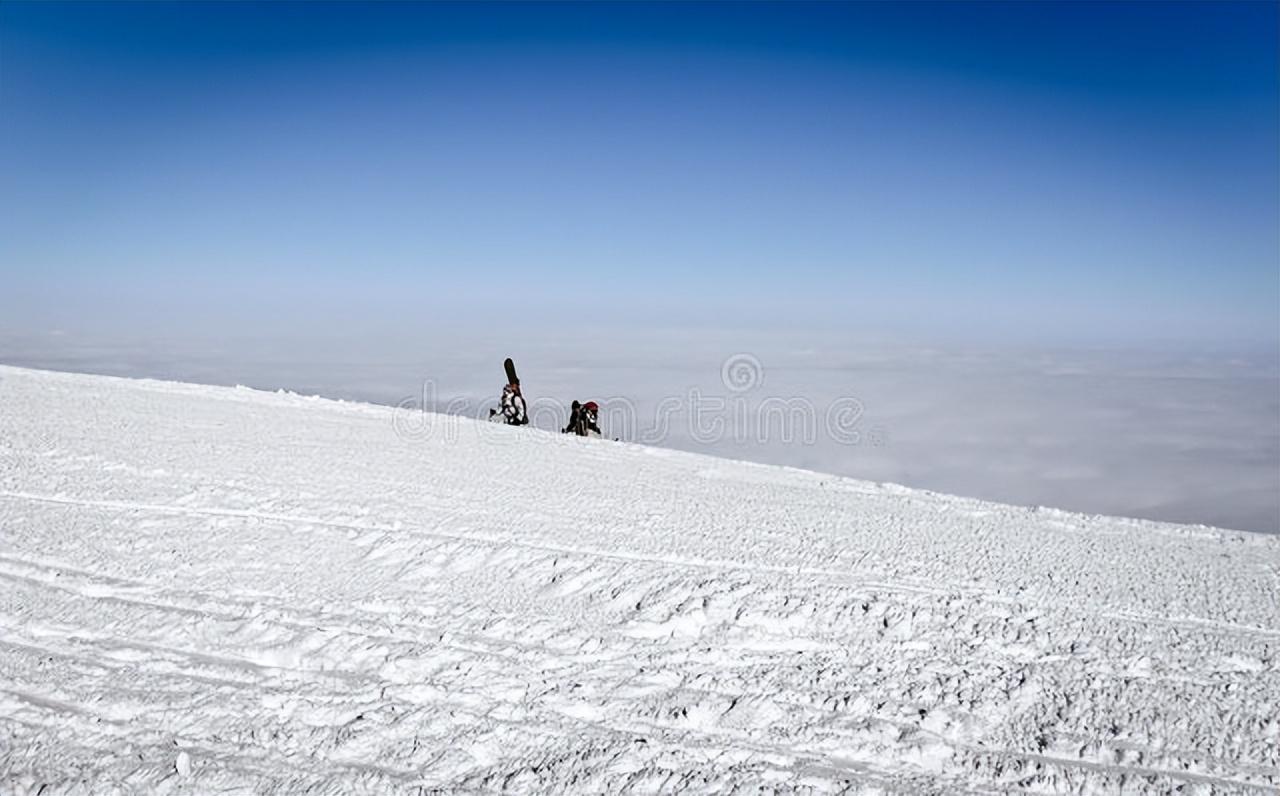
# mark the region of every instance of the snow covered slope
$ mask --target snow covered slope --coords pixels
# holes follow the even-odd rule
[[[387,408],[232,389],[0,368],[0,792],[277,790],[314,792],[716,790],[1018,791],[1280,791],[1280,538],[1011,507],[796,471],[433,416],[427,434]]]

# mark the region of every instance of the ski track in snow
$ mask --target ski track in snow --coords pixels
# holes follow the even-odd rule
[[[431,415],[429,436],[397,435],[393,409],[246,390],[0,368],[0,793],[273,791],[296,792],[833,792],[1280,792],[1280,539],[1270,536],[1014,507],[811,473]]]

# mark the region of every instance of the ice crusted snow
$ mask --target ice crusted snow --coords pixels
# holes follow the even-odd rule
[[[1278,792],[1280,784],[1280,538],[1260,535],[1005,506],[810,473],[430,415],[428,434],[388,408],[234,389],[0,368],[0,792],[278,792],[561,791]]]

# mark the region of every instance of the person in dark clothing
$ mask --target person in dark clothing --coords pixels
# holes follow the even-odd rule
[[[581,404],[575,399],[571,406],[571,413],[568,424],[562,433],[571,433],[580,436],[591,436],[598,437],[603,436],[598,426],[598,405],[593,401]]]

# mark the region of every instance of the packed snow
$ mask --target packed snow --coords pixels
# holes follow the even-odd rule
[[[565,792],[781,791],[934,792],[1280,792],[1280,537],[1014,507],[795,470],[434,415],[287,394],[0,368],[0,792]]]

